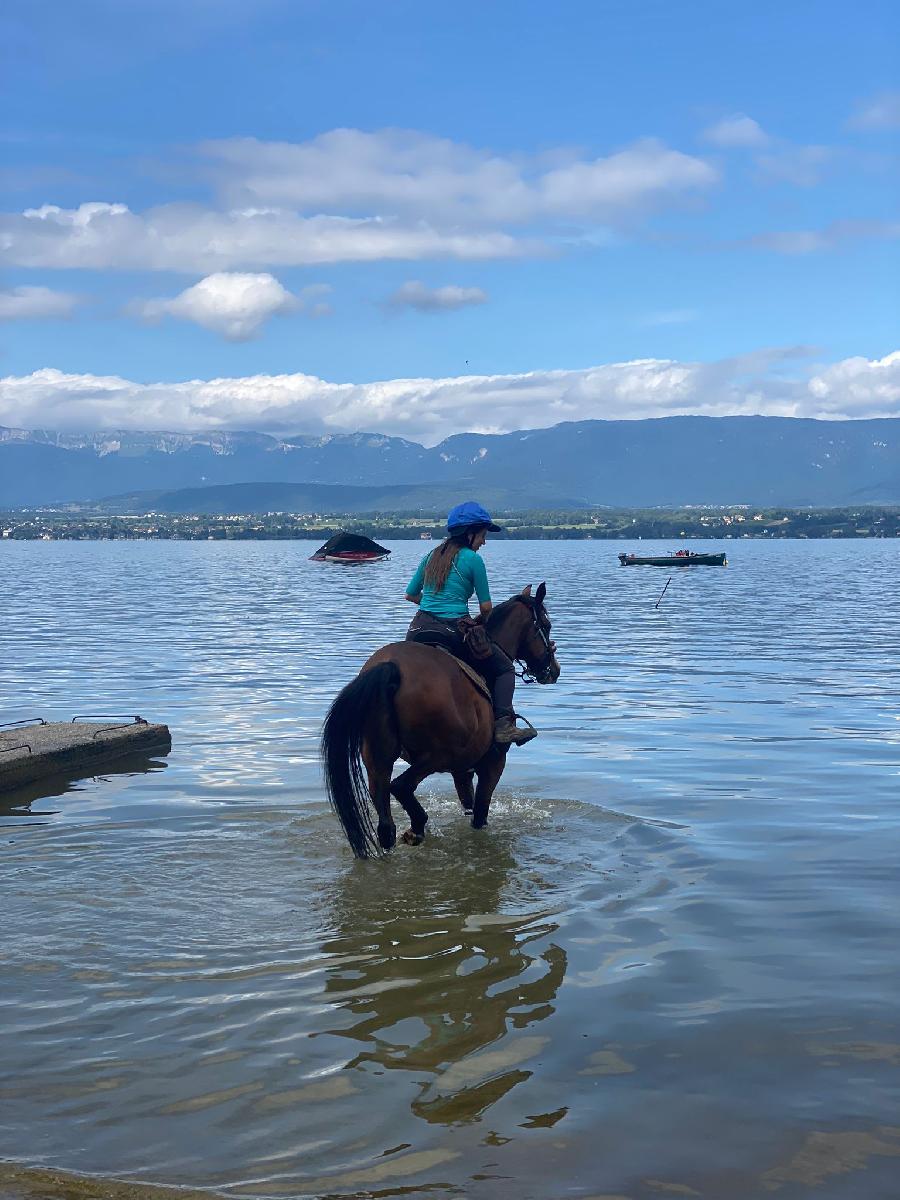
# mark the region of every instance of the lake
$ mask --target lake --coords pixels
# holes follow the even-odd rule
[[[170,755],[119,764],[99,778],[0,797],[0,880],[4,908],[0,986],[0,1195],[51,1195],[38,1167],[251,1196],[629,1197],[896,1199],[900,1188],[900,1043],[897,863],[900,850],[900,541],[737,541],[711,544],[729,550],[729,567],[676,571],[658,608],[666,570],[618,567],[617,551],[670,548],[647,542],[490,542],[484,552],[496,601],[545,578],[562,674],[556,687],[517,686],[517,703],[542,736],[511,754],[484,832],[470,829],[447,776],[428,779],[418,792],[431,817],[427,844],[357,863],[324,800],[316,742],[327,705],[377,645],[401,638],[414,610],[401,597],[424,544],[398,541],[388,562],[355,569],[307,561],[315,542],[1,543],[0,719],[136,712],[172,728]]]

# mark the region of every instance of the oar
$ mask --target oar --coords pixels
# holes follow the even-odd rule
[[[660,603],[668,587],[672,577],[669,577],[658,600],[656,601],[655,609],[658,609]]]

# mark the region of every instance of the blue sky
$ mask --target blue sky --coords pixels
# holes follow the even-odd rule
[[[511,429],[571,418],[758,411],[818,417],[900,415],[898,172],[900,8],[894,3],[661,2],[389,4],[263,0],[84,0],[36,5],[15,0],[4,8],[4,110],[0,302],[0,425],[85,427],[243,427],[295,432],[367,428],[430,440],[462,428]]]

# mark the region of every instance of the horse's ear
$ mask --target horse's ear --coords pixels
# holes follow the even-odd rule
[[[546,594],[546,583],[542,582],[539,586],[535,598],[536,605],[539,609],[544,601]]]
[[[530,598],[532,585],[530,584],[523,588],[521,595],[525,596]]]

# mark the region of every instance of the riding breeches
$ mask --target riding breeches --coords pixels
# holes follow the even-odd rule
[[[455,620],[443,620],[420,610],[413,619],[406,634],[406,640],[441,645],[483,675],[491,689],[495,717],[514,715],[513,700],[515,684],[515,673],[512,661],[496,643],[491,642],[491,658],[476,660],[467,653],[462,637],[458,633]]]

